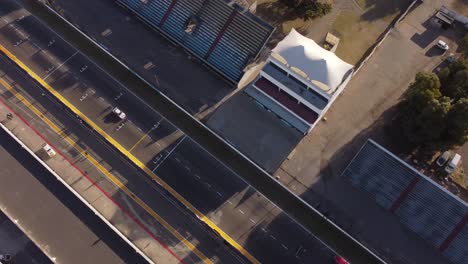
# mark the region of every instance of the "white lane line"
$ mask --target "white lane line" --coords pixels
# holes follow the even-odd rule
[[[266,229],[262,227],[261,230],[266,233],[268,231]]]
[[[231,205],[233,204],[230,200],[226,201]]]
[[[186,165],[184,166],[186,170],[190,171],[191,170],[189,166]]]
[[[177,158],[175,158],[176,162],[180,163],[181,162],[179,158],[175,157]]]
[[[66,63],[76,55],[80,52],[76,51],[75,53],[68,58],[52,71],[48,73],[45,77],[42,78],[44,81],[52,74]]]
[[[251,218],[248,219],[253,223],[256,224],[256,222]]]
[[[280,245],[286,250],[288,250],[288,247],[283,244]]]
[[[240,209],[237,210],[242,214],[245,214],[245,212]]]
[[[275,240],[277,240],[275,236],[271,235],[270,236],[271,238]]]
[[[222,197],[222,194],[220,192],[216,192],[218,196]]]
[[[163,159],[152,171],[153,173],[161,164],[165,163],[164,162],[174,151],[186,138],[187,137],[185,134],[184,136],[171,150]]]
[[[198,174],[194,174],[194,175],[199,181],[201,178]]]

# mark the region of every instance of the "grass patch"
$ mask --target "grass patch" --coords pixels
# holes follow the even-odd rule
[[[364,11],[368,6],[368,0],[355,0],[355,1]]]
[[[464,173],[463,169],[460,168],[460,169],[456,171],[450,176],[451,180],[452,180],[460,186],[464,188],[466,190],[468,190],[468,176]]]
[[[365,23],[360,21],[360,16],[354,12],[345,10],[342,10],[332,25],[332,31],[340,38],[340,42],[336,52],[337,56],[349,63],[354,64],[359,60],[367,49],[367,48],[371,46],[375,40],[375,36],[372,35],[366,27]]]
[[[332,32],[340,38],[340,43],[337,49],[336,54],[348,63],[355,64],[359,61],[368,48],[374,43],[380,34],[382,34],[391,21],[398,13],[383,18],[377,21],[371,21],[363,20],[361,16],[352,11],[342,10],[332,24]]]

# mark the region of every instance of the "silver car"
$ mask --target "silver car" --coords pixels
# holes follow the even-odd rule
[[[436,164],[440,167],[444,166],[446,164],[450,157],[450,152],[448,151],[446,151],[437,159]]]

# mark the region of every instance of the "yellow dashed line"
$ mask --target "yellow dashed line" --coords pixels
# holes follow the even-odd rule
[[[143,201],[139,198],[120,181],[105,168],[95,159],[91,156],[87,154],[85,150],[80,147],[74,140],[64,134],[62,130],[43,114],[25,98],[17,92],[4,80],[0,77],[0,83],[8,89],[13,95],[33,112],[37,116],[46,123],[49,127],[66,141],[99,170],[102,173],[129,196],[146,211],[151,215],[169,231],[179,240],[183,243],[203,261],[208,264],[213,264],[213,262],[208,258],[168,223]]]
[[[88,124],[103,137],[129,159],[137,166],[143,170],[152,178],[155,180],[172,195],[194,213],[198,218],[204,222],[230,244],[240,252],[253,263],[261,263],[239,244],[207,217],[203,214],[165,182],[148,168],[132,154],[104,131],[97,125],[61,95],[27,66],[13,55],[11,52],[1,45],[0,46],[0,50],[26,72],[42,86],[46,89],[72,111]]]

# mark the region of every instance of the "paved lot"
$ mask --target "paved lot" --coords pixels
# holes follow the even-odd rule
[[[1,210],[0,212],[0,254],[9,254],[13,256],[16,263],[33,263],[48,264],[52,262],[17,226],[17,225],[10,220]]]
[[[209,127],[233,144],[236,148],[259,164],[266,170],[271,173],[275,172],[304,136],[301,133],[280,120],[277,116],[260,105],[242,91],[233,96],[213,113],[206,122]]]
[[[58,263],[143,263],[147,262],[119,237],[80,201],[24,150],[5,132],[0,130],[0,177],[2,182],[0,192],[1,208],[9,214],[44,251]],[[46,259],[25,236],[16,230],[6,221],[0,226],[0,232],[9,235],[10,241],[1,243],[1,252],[6,253],[17,254],[16,250],[27,249],[16,257],[15,263],[49,263]],[[30,249],[32,261],[25,261]],[[39,260],[34,260],[36,255]]]
[[[58,0],[53,2],[55,7],[60,7],[64,11],[64,15],[73,23],[77,25],[128,65],[146,79],[154,83],[158,89],[167,95],[192,114],[198,114],[204,111],[208,111],[232,91],[233,85],[227,82],[206,67],[201,66],[195,59],[190,59],[183,49],[175,46],[155,31],[151,29],[111,0],[99,1],[90,0],[74,1],[66,1]],[[109,30],[110,34],[104,34],[105,30]]]
[[[249,186],[236,175],[164,119],[150,109],[107,75],[55,35],[41,27],[32,17],[21,18],[21,12],[7,13],[21,19],[7,25],[5,21],[0,21],[1,43],[14,51],[17,56],[54,87],[67,99],[149,167],[201,211],[258,259],[264,262],[283,260],[289,263],[306,263],[312,261],[326,262],[331,260],[334,254],[304,229],[264,197]],[[131,169],[127,163],[109,153],[109,149],[96,139],[85,127],[78,125],[65,125],[68,134],[78,134],[79,142],[101,157],[106,157],[107,166],[146,202],[160,213],[162,211],[172,225],[176,225],[179,232],[187,235],[187,239],[204,242],[199,247],[203,252],[214,259],[219,258],[224,262],[235,262],[241,259],[223,245],[221,241],[214,242],[211,233],[190,224],[192,216],[175,216],[184,209],[168,212],[170,205],[161,205],[161,201],[172,199],[168,197],[155,198],[159,195],[164,196],[164,192],[161,187]],[[23,88],[55,115],[52,109],[56,107],[46,96],[41,96],[42,91],[31,85],[24,85]],[[111,103],[122,107],[129,115],[130,119],[123,122],[116,120],[110,114]],[[28,35],[28,40],[16,45],[23,35]],[[72,124],[69,116],[60,122]],[[168,239],[167,244],[171,246],[177,243]]]

